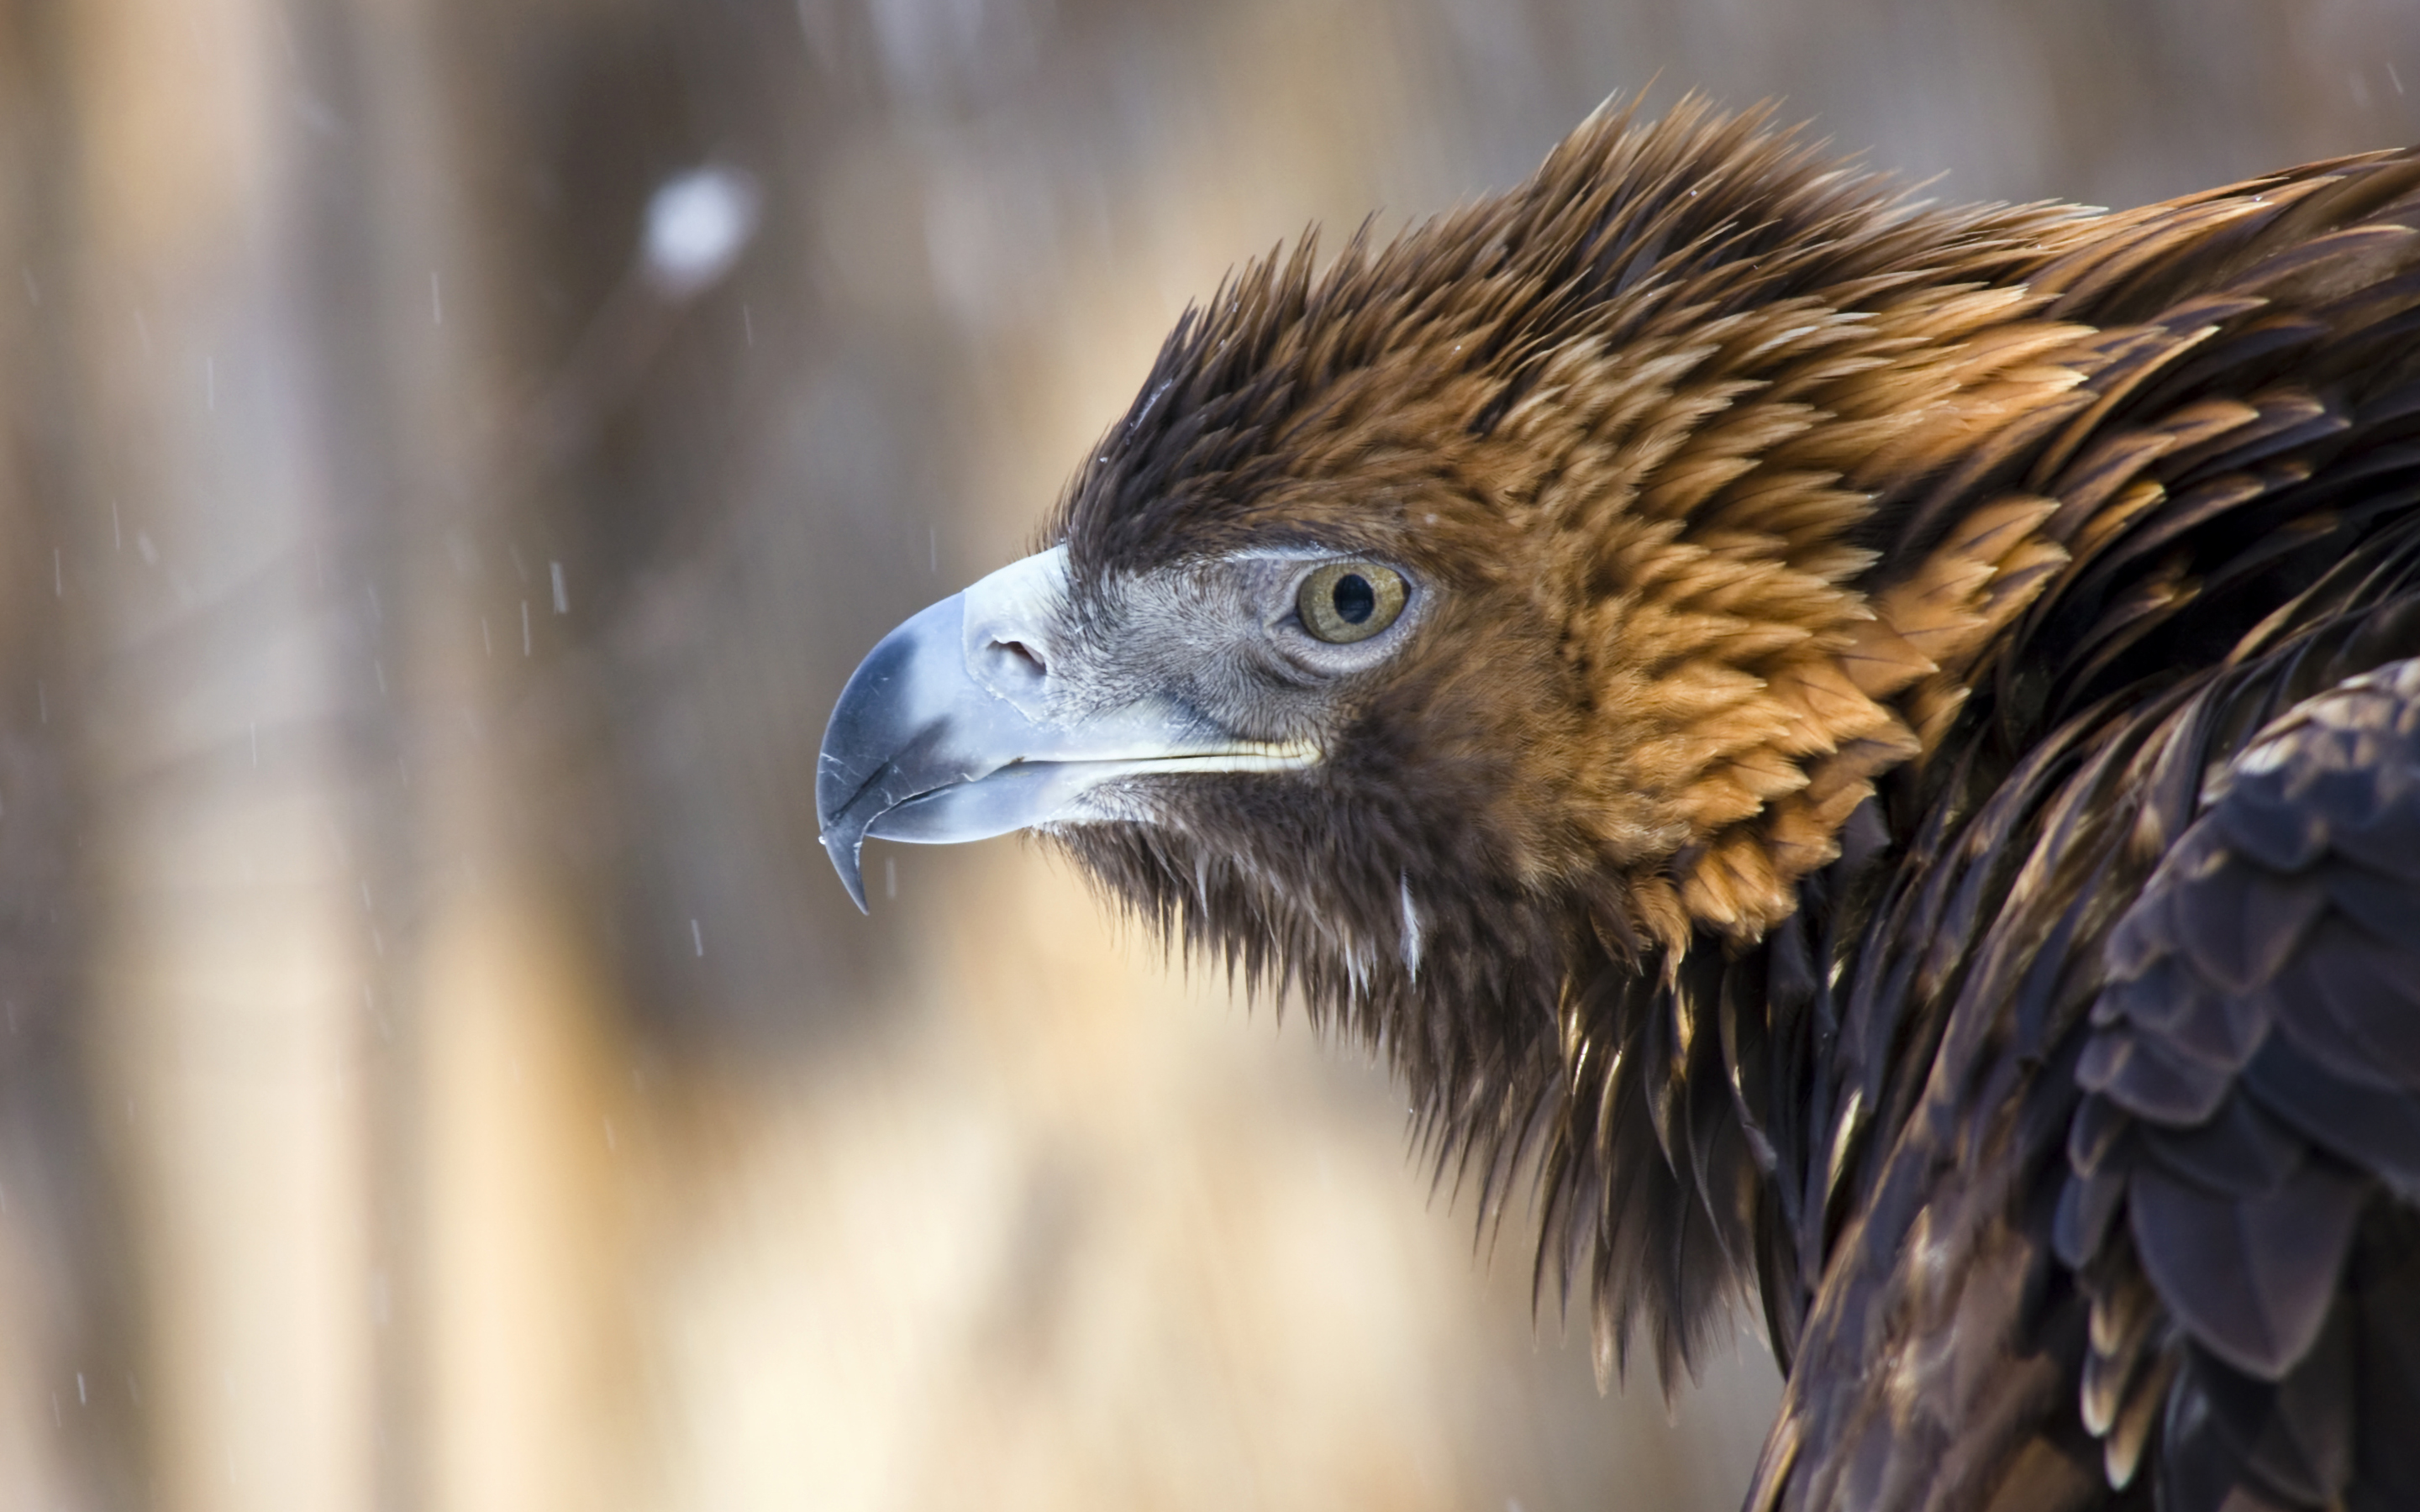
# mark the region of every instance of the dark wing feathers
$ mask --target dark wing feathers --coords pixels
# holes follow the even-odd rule
[[[2039,273],[2055,316],[2100,325],[2084,379],[2048,424],[1886,513],[1885,561],[1913,561],[1998,489],[2022,486],[2056,503],[2041,530],[2069,549],[2070,565],[1999,639],[1942,748],[1877,794],[1899,844],[1808,880],[1807,914],[1764,953],[1766,979],[1806,982],[1790,1011],[1811,1059],[1806,1127],[1763,1115],[1809,1295],[1799,1311],[1766,1303],[1773,1325],[1803,1316],[1792,1374],[1751,1506],[1885,1508],[2149,1504],[2154,1462],[2163,1509],[2420,1505],[2420,153],[2358,160],[2273,184],[2263,206],[2211,204],[2185,231],[2139,224]],[[2037,1377],[2067,1382],[2063,1399],[2025,1396]]]
[[[2137,1265],[2180,1336],[2164,1457],[2181,1485],[2206,1485],[2223,1499],[2223,1478],[2180,1458],[2211,1457],[2280,1506],[2328,1504],[2347,1492],[2358,1460],[2412,1456],[2356,1389],[2346,1338],[2365,1303],[2341,1285],[2361,1227],[2395,1198],[2420,1196],[2420,878],[2408,852],[2380,842],[2387,835],[2420,841],[2420,661],[2400,660],[2304,702],[2258,735],[2211,786],[2205,811],[2163,861],[2110,939],[2110,983],[2099,998],[2078,1081],[2089,1093],[2070,1134],[2071,1180],[2056,1238],[2066,1262],[2104,1277]]]
[[[2236,1370],[2257,1380],[2280,1380],[2307,1355],[2326,1315],[2368,1183],[2356,1173],[2315,1153],[2297,1163],[2273,1190],[2238,1196],[2211,1190],[2167,1166],[2152,1153],[2132,1170],[2126,1196],[2135,1254],[2166,1311],[2193,1339]]]
[[[2420,1199],[2420,1112],[2410,1090],[2375,1088],[2335,1073],[2298,1049],[2298,1035],[2288,1032],[2271,1043],[2248,1069],[2243,1083],[2250,1095],[2306,1139],[2377,1175],[2402,1196]]]
[[[2259,1087],[2283,1035],[2246,1049],[2233,994],[2196,975],[2201,993],[2146,998],[2164,1031],[2118,1032],[2126,994],[2181,964],[2235,981],[2264,963],[2280,977],[2325,943],[2336,915],[2322,913],[2233,939],[2203,927],[2196,885],[2241,915],[2243,895],[2205,845],[2253,800],[2192,813],[2202,769],[2243,724],[2356,656],[2392,646],[2360,619],[2272,644],[2263,656],[2191,680],[2126,717],[2098,711],[2048,744],[1980,806],[1972,824],[1993,834],[2033,834],[2024,864],[1988,889],[1995,907],[1963,979],[1936,984],[1961,1003],[1929,1069],[1920,1103],[1861,1173],[1842,1173],[1854,1219],[1831,1244],[1832,1277],[1858,1279],[1818,1291],[1755,1505],[1980,1506],[1972,1483],[1910,1470],[1947,1444],[2059,1504],[2071,1504],[2073,1450],[2098,1434],[2102,1475],[2131,1476],[2141,1455],[2226,1454],[2240,1468],[2242,1434],[2198,1398],[2229,1365],[2191,1332],[2200,1316],[2265,1320],[2261,1336],[2318,1348],[2343,1256],[2360,1247],[2385,1160],[2401,1122],[2322,1134],[2289,1118]],[[1928,1361],[2061,1366],[2084,1389],[2064,1410],[1984,1418]],[[1990,856],[1960,846],[1913,896],[1966,887]],[[2017,1051],[2012,1020],[2021,1010],[2046,1023],[2033,1042],[2070,1047],[2048,1055]],[[2324,896],[2335,852],[2324,843],[2293,851]],[[1903,1374],[1895,1390],[1840,1393],[1840,1379],[1875,1380],[1876,1361]],[[2237,1482],[2186,1469],[2174,1483],[2177,1508],[2199,1506],[2180,1489]],[[2179,1272],[2207,1290],[2187,1313],[2171,1298]],[[2193,1078],[2198,1117],[2181,1117],[2171,1077]],[[1887,980],[1903,966],[1878,948],[1857,968]],[[1997,1205],[2033,1216],[2022,1223],[1958,1219]],[[2026,1262],[1981,1263],[1991,1242],[2014,1243]],[[2295,1377],[2297,1411],[2316,1412],[2317,1385]],[[2325,1116],[2361,1118],[2368,1104],[2338,1096]],[[2411,626],[2391,602],[2366,620]],[[2367,585],[2381,596],[2408,585],[2393,579]],[[1968,1008],[2011,1003],[2004,1019]],[[1966,1249],[1939,1253],[1962,1230]],[[2373,825],[2398,816],[2371,806]]]

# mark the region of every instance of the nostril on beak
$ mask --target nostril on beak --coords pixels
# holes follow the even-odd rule
[[[1023,669],[1038,680],[1047,675],[1047,664],[1041,655],[1025,641],[1013,640],[996,640],[991,643],[994,649],[1007,653],[1022,663]]]

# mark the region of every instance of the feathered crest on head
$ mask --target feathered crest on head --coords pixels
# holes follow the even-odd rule
[[[1639,124],[1637,104],[1609,100],[1550,153],[1535,177],[1517,190],[1426,221],[1381,246],[1366,221],[1323,270],[1316,228],[1229,276],[1208,301],[1181,315],[1130,408],[1079,469],[1049,527],[1084,561],[1142,563],[1167,552],[1227,501],[1240,506],[1269,475],[1290,429],[1314,423],[1339,378],[1384,363],[1402,382],[1485,374],[1496,385],[1468,424],[1484,430],[1516,403],[1549,354],[1579,335],[1614,345],[1662,316],[1701,319],[1889,263],[1901,245],[1939,237],[1939,225],[1893,226],[1923,219],[1890,179],[1834,163],[1802,128],[1774,130],[1770,105],[1731,116],[1693,93],[1654,123]]]

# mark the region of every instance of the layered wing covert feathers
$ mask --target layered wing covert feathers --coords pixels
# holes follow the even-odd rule
[[[2335,1504],[2358,1480],[2366,1504],[2420,1506],[2420,1464],[2387,1426],[2420,1418],[2420,661],[2405,659],[2299,703],[2232,760],[2203,795],[2203,809],[2114,930],[2077,1080],[2087,1094],[2070,1133],[2071,1175],[2055,1232],[2060,1261],[2077,1269],[2091,1310],[2084,1409],[2096,1432],[2165,1409],[2168,1435],[2160,1449],[2175,1502],[2211,1501],[2236,1483],[2273,1504]],[[2121,1470],[2135,1454],[2131,1432],[2112,1445]]]

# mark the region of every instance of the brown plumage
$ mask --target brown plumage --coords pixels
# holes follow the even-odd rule
[[[1130,907],[1388,1055],[1445,1168],[1475,1174],[1486,1214],[1525,1179],[1541,1191],[1540,1288],[1588,1302],[1604,1368],[1642,1339],[1668,1378],[1745,1297],[1790,1374],[1752,1505],[1900,1508],[2420,1505],[2420,153],[2348,158],[2116,215],[2063,206],[1925,210],[1785,133],[1687,101],[1656,125],[1602,114],[1519,189],[1317,268],[1310,245],[1249,269],[1182,323],[1052,522],[1049,590],[995,625],[997,590],[967,595],[968,674],[1057,733],[1148,707],[1190,766],[1138,767],[1132,743],[1042,745],[922,779],[907,733],[865,756],[884,651],[852,687],[826,746],[823,808],[848,876],[865,828],[914,838],[914,805],[1115,754],[1076,798],[1014,811],[1054,834]],[[1287,614],[1317,561],[1406,585],[1402,620],[1342,650]]]

